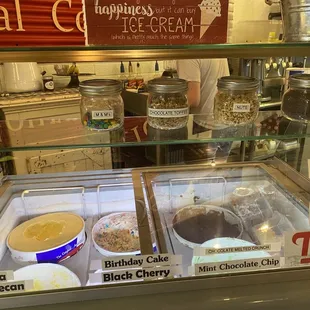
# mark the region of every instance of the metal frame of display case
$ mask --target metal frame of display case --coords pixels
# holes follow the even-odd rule
[[[133,60],[160,60],[183,59],[220,58],[249,58],[279,56],[304,56],[310,54],[310,43],[251,43],[249,44],[207,44],[195,45],[173,46],[169,45],[163,46],[91,46],[87,47],[83,46],[67,47],[22,47],[0,48],[0,62],[28,62],[32,61],[39,62],[103,62]]]

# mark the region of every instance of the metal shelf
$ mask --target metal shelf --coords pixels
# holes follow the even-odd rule
[[[204,58],[221,58],[232,57],[253,58],[277,56],[305,56],[310,55],[310,43],[261,43],[257,44],[220,44],[198,45],[172,46],[91,46],[87,47],[83,46],[65,47],[22,47],[0,48],[0,62],[32,61],[41,62],[89,62],[131,60],[158,60]]]

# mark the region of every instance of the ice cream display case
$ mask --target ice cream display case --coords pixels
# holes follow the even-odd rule
[[[287,176],[287,171],[291,169],[278,159],[269,162],[241,164],[229,164],[210,167],[192,166],[133,170],[133,180],[137,182],[135,189],[137,197],[145,202],[144,206],[151,211],[160,253],[168,253],[182,255],[183,276],[189,276],[193,265],[204,262],[235,260],[235,256],[245,259],[249,257],[271,256],[268,252],[221,254],[213,256],[199,256],[199,247],[224,247],[234,246],[236,239],[238,244],[253,245],[277,244],[277,250],[273,251],[272,256],[280,256],[284,249],[284,234],[288,232],[309,230],[308,209],[309,202],[306,197],[300,195],[303,190],[297,186],[295,182]],[[146,189],[141,191],[138,186]]]
[[[120,301],[131,304],[132,308],[145,304],[145,298],[151,298],[157,306],[168,301],[177,300],[186,292],[192,302],[198,302],[201,294],[207,294],[210,306],[216,308],[218,301],[213,299],[216,294],[225,295],[228,299],[235,295],[258,299],[251,291],[260,283],[266,283],[260,289],[261,298],[272,298],[267,294],[276,294],[276,291],[264,291],[272,282],[274,290],[285,284],[289,276],[291,286],[299,285],[299,281],[306,281],[310,270],[297,264],[288,266],[283,263],[285,233],[309,230],[308,210],[310,189],[310,182],[281,160],[275,159],[261,163],[233,163],[217,165],[192,165],[146,168],[116,171],[19,176],[6,177],[1,187],[0,247],[1,295],[0,309],[36,306],[51,309],[59,308],[62,304],[69,308],[84,309],[88,302],[98,306],[103,305],[121,308]],[[233,299],[229,306],[238,304],[238,299]],[[224,310],[229,304],[221,299]]]

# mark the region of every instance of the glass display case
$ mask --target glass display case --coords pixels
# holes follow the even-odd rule
[[[35,121],[13,119],[0,121],[2,141],[0,151],[18,161],[23,152],[78,149],[89,150],[110,149],[108,156],[114,156],[116,151],[142,147],[152,161],[153,167],[101,170],[71,173],[40,174],[46,165],[44,153],[33,161],[35,174],[2,176],[0,191],[0,309],[54,309],[58,308],[79,309],[109,307],[116,309],[157,308],[204,309],[258,308],[283,309],[307,305],[310,268],[295,257],[286,261],[286,235],[309,230],[310,182],[303,167],[308,164],[309,125],[284,119],[279,111],[259,112],[256,122],[244,125],[219,127],[209,116],[200,115],[199,132],[196,128],[195,115],[190,115],[185,128],[166,131],[148,127],[146,116],[125,117],[123,128],[109,132],[98,132],[86,130],[78,117],[39,118]],[[0,61],[113,61],[127,59],[168,59],[294,55],[305,55],[309,50],[309,44],[225,44],[213,45],[133,47],[29,48],[0,49]],[[233,158],[227,155],[233,146],[236,151]],[[269,128],[266,124],[274,120],[278,126]],[[258,144],[263,144],[267,152],[262,152]],[[116,168],[113,162],[109,167]]]

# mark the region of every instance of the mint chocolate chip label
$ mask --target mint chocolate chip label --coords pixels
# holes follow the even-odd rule
[[[195,264],[194,266],[189,266],[189,273],[194,275],[215,274],[223,273],[242,272],[270,269],[281,268],[281,263],[280,256],[272,256],[274,257],[269,257],[254,259],[249,259],[229,261],[224,262],[210,263]]]

